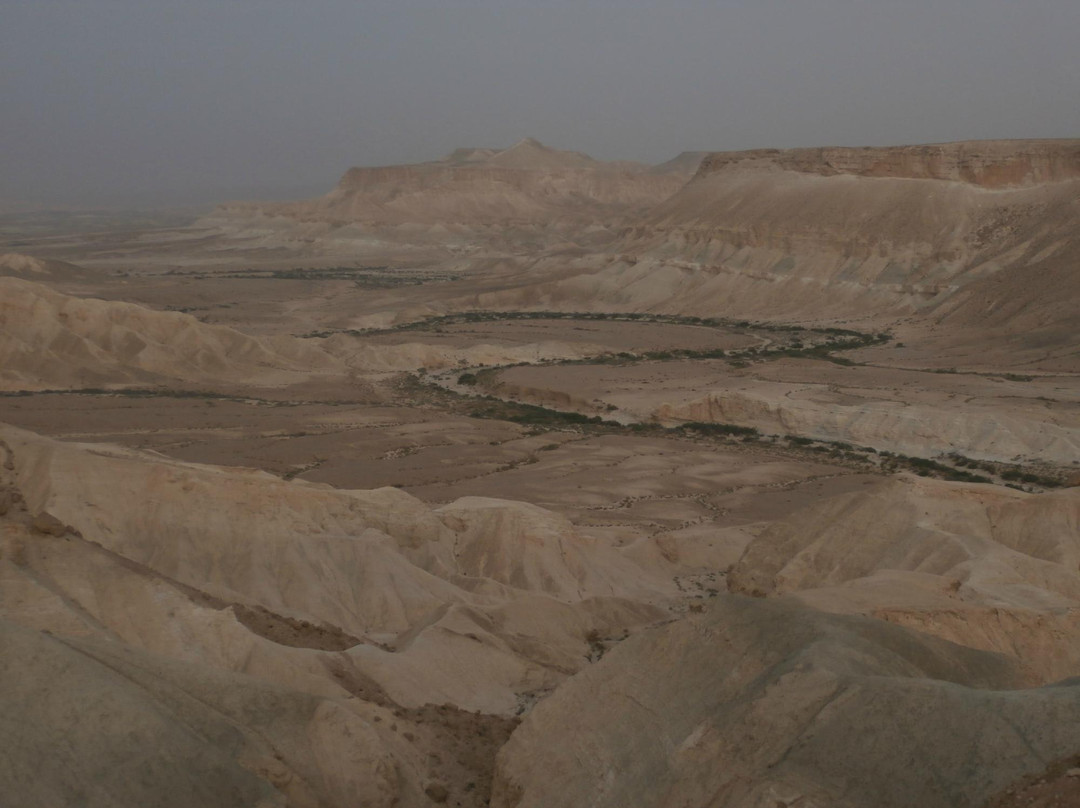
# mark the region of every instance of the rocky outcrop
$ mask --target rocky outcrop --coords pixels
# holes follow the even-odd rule
[[[553,150],[529,138],[508,149],[459,149],[443,160],[419,164],[349,169],[334,190],[320,199],[284,204],[230,204],[219,209],[215,219],[225,226],[253,219],[272,217],[302,223],[324,223],[341,228],[362,226],[366,232],[383,236],[443,241],[504,239],[506,226],[558,231],[548,235],[559,240],[585,236],[588,227],[612,228],[643,212],[674,193],[689,179],[694,167],[692,161],[680,161],[657,172],[639,163],[598,161],[581,153]],[[333,241],[334,232],[323,232],[319,238]],[[523,232],[516,233],[518,240],[527,237]]]
[[[941,396],[937,401],[909,401],[885,396],[875,399],[836,392],[825,385],[798,385],[762,382],[753,389],[715,390],[696,400],[659,406],[653,415],[663,421],[693,421],[735,424],[759,429],[766,434],[790,434],[828,441],[840,441],[923,457],[954,453],[978,459],[1008,462],[1036,460],[1066,466],[1080,453],[1080,422],[1068,412],[1050,412],[1038,401],[1006,400],[968,401],[961,407]]]
[[[271,385],[299,381],[319,372],[340,371],[340,364],[316,345],[287,337],[259,339],[226,327],[205,324],[188,314],[152,310],[135,304],[69,296],[39,284],[12,278],[0,278],[0,390],[83,388],[115,384],[153,384],[167,382],[213,383],[242,382]]]
[[[828,615],[787,602],[720,596],[708,612],[632,638],[568,683],[530,713],[499,754],[492,803],[497,808],[547,808],[700,805],[746,808],[793,806],[844,808],[951,808],[977,805],[1022,775],[1043,770],[1046,764],[1080,745],[1080,705],[1076,683],[1019,691],[1016,668],[999,655],[975,651],[868,618]]]
[[[769,527],[751,541],[727,578],[732,591],[760,596],[791,594],[822,610],[868,614],[972,647],[1003,653],[1017,661],[1029,684],[1047,684],[1080,673],[1080,539],[1080,491],[1073,489],[1038,496],[991,486],[899,477],[808,507]]]
[[[513,714],[589,662],[589,637],[620,637],[667,614],[647,600],[665,601],[675,593],[666,576],[650,574],[609,543],[582,536],[563,519],[534,506],[487,499],[463,499],[436,511],[398,489],[343,491],[246,470],[192,465],[117,447],[57,443],[20,430],[0,426],[0,489],[7,507],[0,520],[0,711],[13,720],[0,722],[0,781],[11,804],[303,806],[427,806],[434,798],[470,808],[487,805],[494,754],[516,724]],[[54,514],[49,523],[73,528],[34,530],[34,514]]]
[[[1056,339],[1075,331],[1077,294],[1074,269],[1079,251],[1076,199],[1080,196],[1080,141],[996,141],[885,149],[813,149],[724,153],[707,155],[691,182],[624,228],[616,257],[605,262],[596,257],[539,276],[534,284],[495,292],[483,298],[484,305],[564,309],[590,307],[616,311],[657,311],[704,316],[722,315],[793,321],[899,317],[915,314],[949,318],[949,326],[978,327],[993,321],[996,336],[1017,335],[1036,349],[1048,333]]]
[[[824,176],[849,175],[861,177],[879,177],[942,180],[967,183],[985,188],[1023,187],[1080,178],[1080,140],[1058,140],[987,141],[872,148],[835,147],[782,150],[767,149],[709,154],[702,162],[697,176],[702,177],[734,168],[762,168],[772,166],[779,169]]]
[[[49,259],[43,259],[20,253],[7,253],[0,256],[0,277],[13,277],[40,283],[49,283],[54,285],[100,283],[108,277],[98,270],[91,269],[67,262]]]
[[[978,142],[879,149],[812,149],[718,153],[706,157],[691,182],[624,229],[620,259],[537,284],[531,295],[543,306],[588,296],[594,306],[703,315],[796,319],[897,316],[957,308],[951,324],[980,325],[978,311],[993,311],[1003,334],[1051,329],[1063,335],[1075,320],[1077,293],[1072,278],[1078,252],[1076,200],[1080,194],[1080,140]],[[950,305],[968,287],[978,288],[967,307]],[[1048,321],[1038,315],[1048,307],[1063,308]],[[1013,323],[1010,313],[1025,316],[1027,323]],[[990,283],[997,275],[1007,276],[1007,283]]]

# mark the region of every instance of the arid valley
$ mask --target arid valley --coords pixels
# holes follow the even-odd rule
[[[435,162],[348,170],[326,195],[300,201],[224,203],[195,219],[83,229],[2,216],[0,290],[0,803],[15,806],[658,808],[1007,808],[1080,804],[1080,140],[998,140],[897,147],[687,152],[659,165],[602,161],[527,139],[505,148],[462,148]]]

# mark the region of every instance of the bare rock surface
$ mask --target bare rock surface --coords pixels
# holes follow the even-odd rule
[[[587,299],[616,311],[657,310],[698,315],[728,314],[776,319],[841,319],[860,321],[933,312],[952,329],[995,329],[981,338],[1015,337],[1016,345],[1067,338],[1070,323],[1075,334],[1077,288],[1068,267],[1075,266],[1079,145],[1075,140],[974,142],[898,148],[771,150],[714,154],[706,157],[692,180],[625,230],[620,256],[605,266],[585,265],[571,273],[539,279],[532,287],[494,292],[488,297],[494,304],[562,308],[570,301]]]
[[[1080,491],[1078,487],[1078,141],[993,141],[889,148],[687,153],[659,166],[606,162],[525,140],[508,149],[468,148],[427,164],[351,169],[325,198],[292,203],[226,205],[191,227],[18,238],[19,254],[0,256],[0,706],[0,803],[105,808],[134,805],[559,807],[922,808],[1045,806],[1074,803],[1080,728]]]
[[[0,643],[4,650],[0,664],[5,719],[0,730],[5,751],[0,771],[12,804],[159,805],[269,806],[339,804],[354,800],[373,806],[393,806],[401,787],[393,773],[392,755],[371,724],[335,703],[252,680],[148,657],[116,643],[61,639],[0,622]]]
[[[1016,668],[1001,656],[978,652],[869,619],[823,615],[788,602],[721,597],[708,612],[628,640],[593,667],[571,680],[531,713],[500,754],[492,805],[508,807],[709,805],[738,806],[975,806],[1010,782],[1019,771],[1039,767],[1080,742],[1075,719],[1080,706],[1075,684],[1019,691]]]
[[[262,341],[228,328],[207,325],[184,313],[154,311],[134,304],[64,295],[41,284],[12,278],[0,278],[0,385],[5,389],[44,389],[130,383],[153,383],[165,380],[206,383],[213,382],[262,380],[281,383],[306,378],[314,370],[335,368],[334,361],[319,350],[287,338]]]
[[[513,717],[536,691],[546,692],[587,663],[591,636],[620,636],[664,617],[671,584],[570,529],[566,521],[531,506],[487,500],[465,501],[443,514],[396,489],[350,492],[274,478],[264,473],[197,466],[128,450],[54,443],[17,429],[3,428],[4,488],[17,492],[0,522],[0,603],[4,637],[5,747],[19,750],[4,759],[9,796],[20,801],[90,799],[92,805],[159,804],[317,805],[422,805],[435,794],[470,805],[486,802],[494,755],[516,723]],[[32,783],[33,760],[62,736],[65,752],[50,758],[50,777]],[[40,530],[40,513],[58,513],[78,527],[72,533],[58,517],[48,519],[64,530]],[[188,760],[173,781],[162,760]],[[505,574],[476,562],[496,555]],[[554,545],[536,544],[546,531]]]
[[[517,241],[609,241],[618,225],[671,195],[687,180],[695,167],[692,158],[652,171],[648,166],[629,162],[602,162],[580,153],[552,149],[529,137],[506,149],[459,149],[443,160],[407,165],[350,169],[327,196],[305,202],[272,204],[233,204],[221,207],[207,222],[235,235],[259,236],[286,244],[315,235],[328,244],[370,245],[381,240],[442,244],[495,243],[505,246]]]
[[[104,273],[69,262],[49,259],[43,259],[19,253],[0,254],[0,277],[13,277],[34,282],[44,282],[61,286],[72,284],[101,283],[104,279]]]
[[[713,154],[706,157],[700,169],[703,174],[714,173],[739,164],[770,164],[782,169],[826,176],[844,175],[909,179],[929,179],[967,183],[988,188],[1012,187],[1065,181],[1080,178],[1080,145],[1074,140],[1029,140],[1025,141],[985,141],[875,148],[849,148],[842,147],[781,150],[758,150]]]
[[[1051,682],[1074,675],[1080,663],[1076,650],[1080,625],[1080,530],[1080,497],[1076,489],[1035,496],[999,488],[905,477],[816,504],[772,525],[750,541],[728,577],[730,590],[760,596],[793,593],[814,607],[831,611],[869,614],[967,645],[1003,653],[1014,659],[1032,685]]]

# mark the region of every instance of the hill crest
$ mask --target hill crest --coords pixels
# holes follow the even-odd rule
[[[963,141],[949,143],[885,147],[825,147],[782,150],[766,149],[732,152],[714,152],[705,157],[699,169],[698,177],[741,168],[759,169],[769,165],[781,170],[826,176],[844,175],[914,179],[931,179],[961,182],[989,189],[1031,186],[1080,178],[1080,139],[1058,139],[1054,140],[1009,140]]]

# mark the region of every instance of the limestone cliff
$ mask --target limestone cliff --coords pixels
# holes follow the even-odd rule
[[[508,149],[458,149],[442,160],[425,163],[379,167],[349,168],[334,190],[322,198],[295,203],[268,205],[241,204],[225,206],[221,212],[236,217],[255,215],[286,217],[300,221],[390,227],[410,225],[483,227],[513,225],[538,226],[565,224],[577,229],[590,225],[609,225],[631,214],[640,214],[677,191],[691,176],[693,164],[684,162],[659,172],[637,163],[599,161],[580,153],[551,149],[529,138]]]
[[[1072,139],[1054,140],[1014,140],[982,141],[874,148],[831,147],[782,150],[766,149],[738,152],[723,152],[710,154],[702,161],[698,176],[706,176],[737,166],[774,166],[783,170],[826,176],[844,175],[914,179],[932,179],[967,183],[986,188],[1022,187],[1080,178],[1080,141]]]
[[[706,156],[692,181],[626,229],[620,251],[625,260],[560,281],[559,288],[543,289],[536,305],[557,305],[559,299],[600,299],[619,308],[791,319],[899,315],[936,310],[977,326],[987,311],[995,312],[997,330],[1066,329],[1077,306],[1073,278],[1080,247],[1077,237],[1080,191],[1080,140],[1060,141],[998,141],[872,149],[833,148],[719,153]],[[955,295],[974,288],[966,306],[954,305]],[[1011,320],[1023,308],[1024,325]]]

